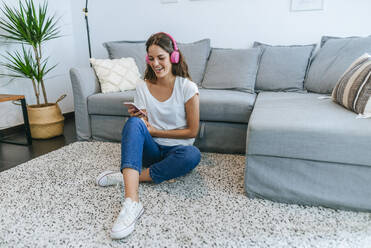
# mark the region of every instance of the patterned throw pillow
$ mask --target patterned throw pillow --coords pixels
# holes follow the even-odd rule
[[[366,53],[354,61],[350,66],[340,78],[332,92],[332,99],[336,102],[348,109],[360,114],[360,117],[371,117],[371,56]]]
[[[138,81],[141,80],[138,68],[133,58],[129,57],[128,58],[114,59],[97,59],[91,58],[90,61],[95,71],[101,86],[102,93],[107,93],[123,91],[135,89]]]

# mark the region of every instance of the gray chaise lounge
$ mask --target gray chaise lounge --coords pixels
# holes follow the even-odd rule
[[[329,99],[318,99],[319,94],[282,93],[263,92],[258,95],[249,124],[247,146],[247,160],[245,174],[245,187],[248,195],[252,197],[263,197],[282,202],[316,205],[323,205],[335,208],[347,208],[361,210],[371,210],[371,190],[370,186],[371,178],[371,119],[355,119],[356,114],[350,111],[346,111],[342,106],[335,104]]]

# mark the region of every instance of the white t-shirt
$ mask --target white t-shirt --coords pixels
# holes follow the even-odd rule
[[[187,125],[185,107],[185,103],[196,94],[199,93],[197,85],[189,79],[177,76],[175,80],[173,91],[171,96],[166,101],[162,102],[158,101],[150,92],[145,81],[141,81],[136,86],[136,94],[134,98],[134,103],[141,109],[146,109],[148,116],[148,120],[151,125],[157,129],[164,130],[185,129]],[[182,145],[193,145],[195,138],[185,139],[161,138],[154,137],[155,142],[161,145],[169,146]]]

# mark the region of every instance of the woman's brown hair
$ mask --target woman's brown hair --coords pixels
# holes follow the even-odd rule
[[[148,50],[151,45],[156,45],[160,47],[164,50],[170,55],[174,50],[174,45],[170,37],[164,33],[158,33],[151,35],[151,37],[147,40],[146,45],[146,50],[148,54]],[[176,76],[180,76],[192,80],[190,76],[188,71],[188,67],[184,58],[184,57],[180,51],[178,49],[179,53],[179,62],[175,64],[176,63],[172,63],[172,74]],[[147,80],[152,83],[156,82],[157,78],[156,74],[155,73],[149,64],[147,64],[145,72],[144,79]]]

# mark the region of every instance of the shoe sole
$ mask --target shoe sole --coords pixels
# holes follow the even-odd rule
[[[97,179],[96,177],[96,184],[99,186],[104,187],[114,185],[116,184],[103,184],[101,181],[104,177],[110,174],[113,174],[117,172],[111,171],[105,171],[98,175]]]
[[[128,236],[134,231],[135,227],[135,225],[138,220],[142,215],[144,212],[144,208],[142,208],[141,212],[139,214],[136,219],[135,219],[131,225],[124,229],[118,232],[114,232],[113,234],[112,230],[110,235],[112,239],[120,239],[124,238]]]

